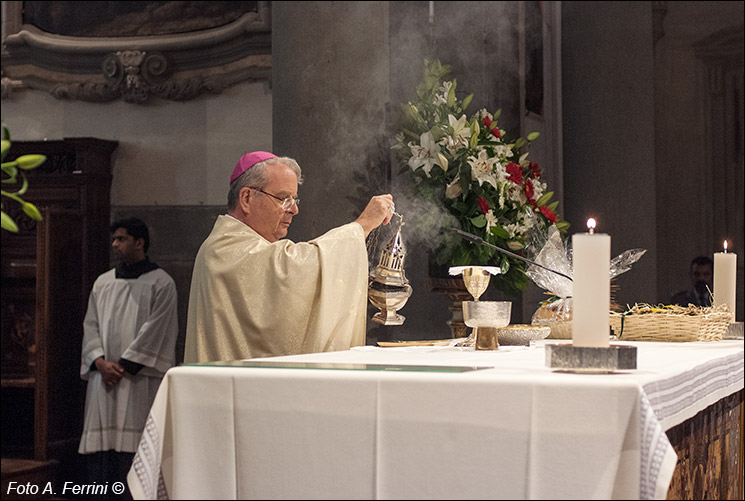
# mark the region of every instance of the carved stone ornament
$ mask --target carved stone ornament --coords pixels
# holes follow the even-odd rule
[[[4,17],[9,19],[2,51],[2,99],[11,98],[25,88],[48,91],[54,98],[99,102],[106,102],[121,99],[129,103],[144,104],[152,97],[175,101],[191,100],[205,93],[217,94],[233,84],[245,81],[269,81],[271,77],[271,16],[269,2],[257,2],[259,12],[247,12],[234,21],[219,27],[190,32],[148,36],[94,37],[63,36],[47,33],[32,25],[20,24],[21,2],[3,2]]]

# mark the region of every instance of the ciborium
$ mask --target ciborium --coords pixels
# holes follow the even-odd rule
[[[497,328],[509,326],[511,311],[511,303],[507,301],[479,301],[480,296],[486,291],[489,284],[491,275],[501,273],[500,267],[476,266],[463,266],[450,268],[450,275],[462,274],[465,286],[474,299],[473,301],[462,301],[464,322],[467,326],[472,328],[471,334],[463,341],[455,345],[463,347],[474,347],[481,350],[494,350],[498,348]]]
[[[368,289],[368,297],[371,304],[381,310],[372,317],[372,321],[385,325],[400,325],[404,323],[405,317],[397,312],[405,305],[413,290],[405,276],[404,265],[406,250],[401,234],[401,230],[404,224],[402,215],[395,213],[399,218],[400,224],[394,236],[382,249],[378,264],[370,275]]]

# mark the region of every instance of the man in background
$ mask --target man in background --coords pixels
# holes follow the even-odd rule
[[[114,222],[111,226],[113,252],[120,261],[116,267],[100,275],[93,285],[84,322],[84,334],[82,351],[81,378],[88,381],[85,406],[84,427],[78,453],[87,455],[89,483],[99,485],[108,484],[108,493],[112,494],[113,482],[124,482],[139,443],[152,402],[165,372],[175,364],[175,345],[178,331],[176,286],[172,278],[147,256],[149,245],[149,232],[145,223],[136,217]],[[132,499],[127,488],[121,498]]]
[[[700,307],[711,306],[711,298],[713,291],[713,261],[708,257],[704,256],[700,256],[693,259],[690,264],[689,273],[691,281],[691,288],[677,293],[671,298],[670,303],[685,306],[692,304]]]

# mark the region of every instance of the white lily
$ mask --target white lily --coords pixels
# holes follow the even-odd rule
[[[496,145],[494,147],[495,151],[495,155],[498,157],[507,159],[513,157],[513,151],[509,146],[505,145]],[[503,130],[501,134],[504,134]]]
[[[546,185],[546,184],[534,179],[532,182],[533,186],[533,198],[534,200],[538,200],[545,193]]]
[[[437,162],[437,155],[441,150],[435,141],[431,132],[426,132],[420,135],[420,144],[409,143],[409,147],[412,153],[408,163],[411,169],[415,171],[419,168],[423,168],[426,175],[430,178],[430,172],[432,168]]]
[[[471,135],[471,130],[468,125],[466,114],[457,119],[452,115],[448,113],[448,121],[450,126],[453,130],[453,141],[456,146],[462,146],[467,147],[469,143]]]
[[[492,227],[497,225],[497,219],[495,215],[494,214],[492,209],[488,209],[490,210],[485,214],[486,220],[486,231],[489,232],[491,228]]]
[[[452,81],[445,81],[442,86],[438,89],[438,93],[434,96],[433,104],[438,105],[443,105],[447,103],[447,97],[451,87],[452,87]]]
[[[497,180],[495,176],[495,164],[498,164],[497,158],[489,157],[487,152],[482,148],[479,152],[478,157],[469,156],[468,162],[471,167],[471,171],[472,179],[477,180],[480,185],[486,182],[497,188]]]

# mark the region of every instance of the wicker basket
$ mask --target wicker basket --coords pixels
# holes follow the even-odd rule
[[[536,311],[533,316],[531,322],[534,325],[550,327],[549,339],[572,339],[572,332],[571,299],[562,298],[562,299],[541,305]]]
[[[548,322],[540,325],[550,326],[550,333],[548,338],[553,339],[572,339],[572,320],[564,320],[560,321]]]
[[[712,341],[721,340],[731,321],[731,313],[726,305],[718,307],[695,307],[663,306],[653,307],[649,305],[636,305],[623,314],[611,312],[610,317],[610,324],[619,340],[638,341],[686,342],[695,341]]]

